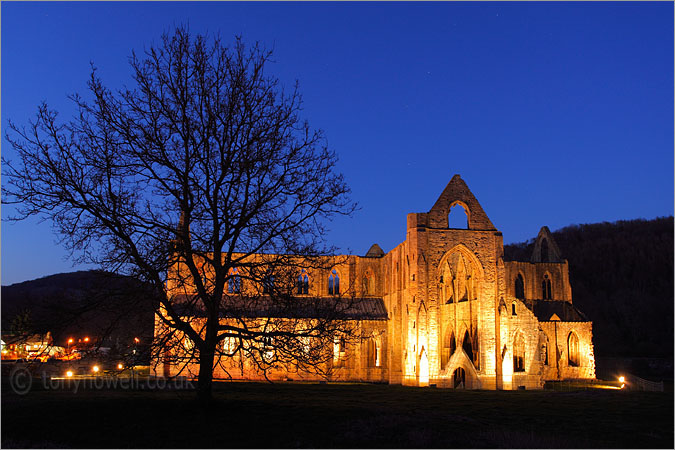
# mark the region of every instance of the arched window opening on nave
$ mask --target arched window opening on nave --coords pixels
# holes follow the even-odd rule
[[[568,339],[568,365],[575,367],[579,366],[579,340],[575,332],[570,332]]]
[[[455,204],[455,205],[451,207],[448,217],[448,222],[449,228],[454,229],[468,229],[468,216],[467,212],[463,206],[459,204]]]
[[[515,297],[519,299],[523,299],[525,298],[524,289],[524,280],[521,274],[519,273],[516,278],[515,281]]]
[[[543,279],[542,282],[542,299],[547,300],[553,299],[552,298],[552,286],[551,281],[548,275],[549,274],[545,274]]]
[[[522,333],[519,332],[514,339],[513,350],[513,372],[524,372],[525,370],[524,364],[525,356],[525,344],[524,339]]]
[[[309,279],[305,269],[302,269],[302,270],[298,277],[297,282],[297,294],[301,295],[306,294],[308,294],[309,288]]]
[[[460,367],[453,372],[453,388],[458,389],[464,389],[466,385],[466,374],[464,368]]]
[[[462,343],[462,347],[468,358],[473,362],[474,360],[474,350],[472,344],[472,343],[468,330],[466,330],[464,335]]]
[[[239,294],[241,290],[241,279],[238,272],[238,268],[236,266],[230,270],[228,283],[227,284],[227,292],[230,294]]]
[[[337,269],[333,269],[329,277],[328,282],[328,295],[340,295],[340,278],[336,270]]]
[[[541,242],[540,253],[540,261],[543,262],[548,262],[549,258],[549,246],[546,238],[543,238]]]
[[[270,273],[269,273],[264,276],[262,281],[263,289],[263,294],[271,294],[274,288],[274,277],[275,276]]]
[[[445,368],[451,357],[454,353],[456,349],[456,342],[454,332],[450,331],[449,333],[446,333],[446,338],[443,343],[441,357],[441,369]]]
[[[381,367],[381,349],[379,344],[376,338],[372,337],[367,340],[367,367]]]

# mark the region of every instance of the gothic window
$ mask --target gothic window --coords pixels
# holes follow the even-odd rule
[[[548,275],[549,274],[545,274],[543,279],[542,282],[542,299],[547,300],[553,299],[552,298],[552,286],[551,281]]]
[[[453,388],[457,389],[461,389],[465,388],[466,382],[466,375],[465,371],[462,367],[458,367],[453,373]]]
[[[450,331],[449,333],[449,337],[446,337],[445,341],[443,342],[441,358],[441,369],[444,369],[448,362],[450,358],[454,353],[456,349],[456,344],[455,339],[454,332]]]
[[[465,332],[464,337],[462,343],[462,347],[467,356],[468,356],[469,360],[473,361],[474,359],[474,354],[470,337],[468,330],[466,331]]]
[[[380,367],[381,362],[380,361],[380,347],[376,339],[372,337],[368,339],[367,346],[367,356],[368,360],[367,363],[367,367]]]
[[[195,346],[194,342],[187,336],[184,337],[183,345],[185,349],[188,353],[192,352],[194,350]]]
[[[344,367],[344,364],[346,352],[346,342],[344,338],[337,338],[334,342],[334,350],[333,365],[336,367]]]
[[[274,277],[272,274],[268,274],[263,277],[263,294],[270,294],[274,288]]]
[[[451,207],[448,218],[448,222],[449,228],[454,229],[468,229],[468,215],[464,207],[460,204],[456,204]]]
[[[449,304],[454,302],[454,277],[449,266],[450,265],[445,264],[444,271],[440,278],[441,288],[442,297],[445,303]]]
[[[543,352],[543,363],[544,365],[548,365],[549,363],[548,358],[549,360],[548,353],[548,342],[544,342],[543,345],[542,354]]]
[[[297,293],[300,295],[304,294],[308,294],[309,288],[309,279],[305,269],[302,269],[302,270],[298,277],[297,282]]]
[[[513,302],[512,305],[512,316],[517,316],[516,307],[516,302]]]
[[[516,278],[515,283],[515,297],[519,299],[523,299],[525,298],[524,289],[524,281],[522,275],[519,273]]]
[[[524,372],[525,370],[524,364],[525,354],[525,346],[524,339],[520,331],[516,336],[514,340],[513,349],[513,372]]]
[[[547,239],[543,238],[541,242],[540,254],[541,262],[548,262],[549,256],[549,249]]]
[[[573,332],[571,332],[568,337],[568,365],[575,367],[579,366],[579,341],[577,335]]]
[[[230,270],[228,283],[227,284],[227,290],[229,294],[239,294],[241,289],[241,279],[238,273],[238,269],[239,268],[235,267]]]
[[[328,282],[328,294],[331,295],[339,295],[340,291],[340,278],[335,269],[333,269],[329,277]]]
[[[236,338],[234,337],[227,337],[223,339],[222,344],[223,352],[227,354],[232,354],[234,351],[236,347]]]
[[[262,355],[263,353],[263,359],[267,362],[271,362],[274,356],[274,339],[270,336],[263,336],[263,350]]]

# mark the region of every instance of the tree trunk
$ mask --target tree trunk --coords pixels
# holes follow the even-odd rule
[[[215,353],[214,349],[209,349],[205,351],[200,351],[199,358],[200,367],[197,386],[197,399],[202,403],[209,403],[213,400],[212,393],[213,371],[214,352]]]

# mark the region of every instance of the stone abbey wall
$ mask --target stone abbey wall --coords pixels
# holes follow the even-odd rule
[[[279,367],[266,373],[270,379],[316,380],[321,379],[382,382],[419,386],[434,384],[440,387],[495,389],[541,388],[546,380],[588,378],[595,378],[591,322],[573,306],[568,263],[564,260],[548,229],[544,226],[538,235],[531,261],[503,261],[503,238],[459,175],[455,175],[429,212],[408,214],[406,240],[386,254],[375,244],[365,256],[337,256],[335,268],[340,277],[341,296],[382,299],[387,319],[357,321],[362,334],[373,338],[351,343],[343,348],[336,345],[334,359],[326,368],[327,376],[299,372],[291,367]],[[235,357],[222,362],[215,376],[262,380],[265,376]],[[309,298],[329,296],[328,280],[331,270],[309,271]],[[452,207],[460,205],[467,214],[467,229],[449,228],[448,216]],[[186,369],[196,373],[195,366]]]

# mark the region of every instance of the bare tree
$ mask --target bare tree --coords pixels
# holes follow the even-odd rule
[[[4,160],[3,201],[18,204],[15,221],[34,216],[50,218],[75,260],[97,263],[106,270],[133,276],[151,285],[158,301],[156,339],[164,357],[199,359],[198,397],[210,399],[214,366],[222,358],[242,351],[264,371],[275,362],[292,362],[305,369],[323,367],[335,336],[351,334],[347,319],[353,317],[354,306],[338,298],[296,299],[298,270],[324,270],[337,263],[335,258],[324,257],[335,250],[324,243],[324,221],[336,215],[350,214],[355,209],[342,175],[335,172],[336,154],[327,148],[323,135],[300,118],[302,101],[296,86],[288,92],[265,69],[273,54],[257,44],[249,48],[238,37],[230,48],[216,38],[192,34],[181,26],[139,57],[134,52],[129,59],[135,86],[115,91],[106,88],[93,66],[88,85],[90,98],[71,95],[79,114],[65,123],[45,103],[39,107],[36,119],[26,127],[10,122],[6,138],[18,154],[14,161]],[[178,342],[191,344],[180,352],[173,347]]]

